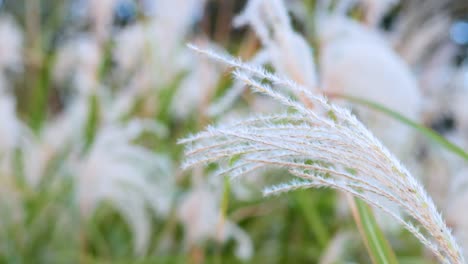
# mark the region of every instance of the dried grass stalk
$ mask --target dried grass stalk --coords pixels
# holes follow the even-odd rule
[[[444,263],[465,263],[459,247],[433,202],[422,186],[373,134],[346,109],[328,103],[324,97],[318,96],[294,82],[237,60],[193,47],[192,48],[234,68],[233,77],[249,86],[255,91],[272,97],[289,109],[287,113],[258,116],[232,123],[208,128],[203,132],[178,141],[186,146],[187,159],[183,166],[187,168],[203,163],[229,161],[218,173],[222,175],[228,174],[233,178],[270,166],[287,168],[297,179],[280,185],[268,187],[264,191],[264,195],[273,195],[298,189],[328,187],[349,193],[365,201],[372,206],[386,212],[413,234]],[[304,96],[303,100],[312,102],[316,108],[312,110],[276,89],[277,85],[293,93]],[[421,229],[399,215],[394,207],[383,206],[382,201],[387,201],[402,209],[418,223]]]

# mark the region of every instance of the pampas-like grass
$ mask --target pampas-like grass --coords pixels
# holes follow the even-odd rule
[[[233,178],[270,166],[286,168],[299,179],[279,185],[269,187],[264,190],[264,195],[273,195],[298,189],[327,187],[349,193],[388,214],[413,234],[444,263],[465,263],[459,247],[433,202],[421,185],[393,155],[348,110],[329,104],[325,98],[315,95],[296,83],[240,61],[191,47],[234,68],[233,76],[249,86],[255,91],[269,96],[286,106],[290,110],[283,114],[258,116],[232,123],[208,128],[203,132],[178,141],[186,146],[187,159],[183,166],[187,168],[203,163],[229,161],[218,173],[222,175],[228,174]],[[398,206],[420,224],[421,230],[411,222],[403,218],[392,208],[385,207],[379,201],[386,200]],[[274,87],[282,87],[294,93],[303,96],[302,101],[314,103],[314,110],[280,92]]]
[[[155,216],[165,216],[169,213],[172,200],[172,194],[175,187],[171,177],[166,177],[172,173],[170,161],[166,155],[157,154],[145,148],[132,143],[144,132],[152,129],[142,120],[135,120],[125,125],[109,125],[100,129],[92,146],[87,155],[73,163],[69,169],[76,174],[77,190],[77,198],[82,216],[88,219],[97,211],[99,206],[105,201],[111,204],[122,216],[128,224],[134,237],[134,252],[138,255],[144,255],[149,250],[152,228],[150,220],[152,212]]]

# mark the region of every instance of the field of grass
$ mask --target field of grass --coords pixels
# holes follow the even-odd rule
[[[468,4],[464,0],[135,0],[0,0],[0,263],[318,263],[322,264],[349,263],[421,264],[426,263],[465,263],[468,249],[468,157]]]

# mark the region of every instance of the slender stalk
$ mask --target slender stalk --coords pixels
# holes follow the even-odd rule
[[[308,195],[309,193],[299,191],[294,194],[295,199],[299,206],[301,211],[303,214],[310,230],[314,235],[317,240],[319,247],[325,248],[329,240],[329,237],[327,233],[327,229],[320,216],[319,212],[316,207],[313,200],[314,196]]]
[[[397,264],[398,262],[396,257],[389,243],[383,234],[376,221],[373,213],[370,207],[363,201],[357,198],[352,197],[352,195],[348,194],[346,196],[349,204],[352,210],[352,214],[362,238],[371,259],[374,264]]]

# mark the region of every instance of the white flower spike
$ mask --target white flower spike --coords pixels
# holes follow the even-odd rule
[[[422,186],[392,154],[348,110],[328,103],[323,97],[317,96],[292,81],[281,78],[260,68],[253,67],[238,60],[224,57],[209,51],[197,50],[236,69],[234,73],[235,78],[242,81],[256,91],[272,97],[290,109],[288,113],[276,115],[255,117],[231,124],[208,128],[203,132],[179,141],[180,144],[187,144],[185,168],[204,163],[232,160],[227,168],[222,168],[219,174],[228,174],[235,177],[269,166],[288,168],[291,173],[299,178],[291,182],[264,189],[267,196],[302,188],[321,187],[328,187],[349,193],[390,215],[412,233],[444,263],[465,263],[462,252],[431,199]],[[302,100],[312,102],[315,107],[314,112],[302,104],[276,90],[272,86],[280,86],[303,96]],[[384,199],[402,209],[421,225],[422,230],[403,218],[392,208],[385,207],[377,201]]]

